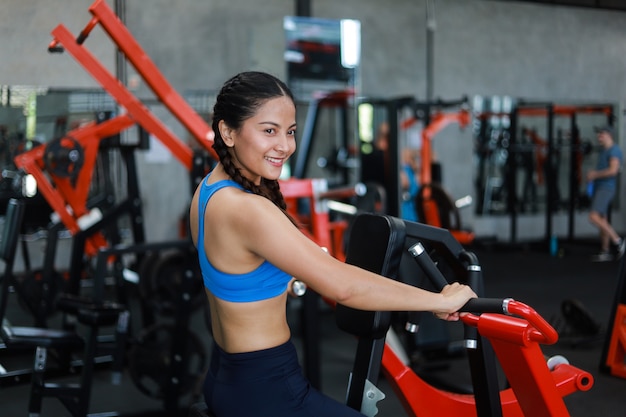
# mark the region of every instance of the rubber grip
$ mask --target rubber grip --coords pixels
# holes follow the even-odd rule
[[[437,267],[430,256],[426,253],[422,244],[418,243],[409,248],[409,252],[417,263],[422,269],[434,286],[437,291],[441,291],[448,283],[446,279]]]
[[[506,307],[506,299],[496,298],[471,298],[459,311],[463,312],[480,313],[493,313],[508,314]]]

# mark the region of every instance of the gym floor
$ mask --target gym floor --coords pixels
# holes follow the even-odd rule
[[[471,249],[479,258],[485,281],[486,297],[511,297],[530,305],[559,329],[561,334],[559,342],[543,349],[546,356],[563,355],[574,365],[591,373],[596,381],[590,391],[576,393],[567,397],[565,401],[572,416],[599,417],[622,417],[626,408],[626,380],[600,372],[600,363],[604,348],[606,325],[610,318],[619,270],[619,262],[591,263],[589,257],[596,249],[595,244],[562,244],[562,256],[552,257],[545,251],[525,247],[509,248],[481,245]],[[321,332],[321,390],[340,401],[344,401],[348,378],[356,346],[356,340],[336,328],[331,310],[322,308],[320,316]],[[96,413],[114,410],[123,416],[133,417],[164,416],[162,400],[150,398],[137,389],[126,371],[120,385],[111,385],[108,369],[97,369],[92,393],[91,412]],[[570,327],[562,324],[560,309],[563,300],[575,300],[583,305],[591,318],[601,326],[600,334],[593,337],[583,337]],[[0,389],[0,401],[3,416],[27,416],[28,384],[3,384]],[[387,382],[382,379],[379,385],[388,397],[379,403],[379,416],[407,416]],[[62,417],[70,415],[56,399],[44,399],[42,417]],[[294,330],[294,340],[300,349],[301,344],[298,320],[298,303],[291,302],[289,310]],[[197,331],[208,347],[210,338],[203,323],[199,322]],[[194,400],[190,395],[180,400],[184,408]],[[0,363],[10,360],[5,351],[0,356]],[[71,380],[70,376],[60,380]]]

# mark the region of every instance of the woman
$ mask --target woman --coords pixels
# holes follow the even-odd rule
[[[444,320],[458,320],[457,310],[475,295],[468,287],[458,284],[449,285],[440,293],[432,293],[391,280],[339,261],[326,253],[298,229],[285,210],[285,204],[277,182],[283,166],[295,151],[296,111],[293,96],[285,84],[271,75],[259,72],[243,72],[226,81],[217,98],[213,115],[214,147],[221,160],[197,188],[191,204],[190,215],[192,237],[198,249],[200,264],[210,304],[214,344],[211,364],[204,386],[205,398],[210,410],[218,417],[273,416],[361,416],[357,412],[313,389],[302,375],[288,327],[285,304],[292,277],[296,277],[317,293],[350,307],[369,310],[408,310],[431,311]]]

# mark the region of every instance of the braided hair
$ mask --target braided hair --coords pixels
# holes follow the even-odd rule
[[[286,211],[287,205],[281,192],[278,181],[261,178],[261,182],[258,186],[245,177],[234,163],[231,154],[220,133],[218,125],[221,120],[232,129],[236,130],[240,129],[244,122],[255,114],[259,107],[269,100],[278,97],[287,96],[294,102],[294,97],[285,83],[273,76],[263,72],[250,71],[240,73],[225,82],[217,97],[213,112],[212,128],[215,135],[213,147],[217,154],[226,173],[235,181],[251,192],[266,197],[282,210],[293,221]]]

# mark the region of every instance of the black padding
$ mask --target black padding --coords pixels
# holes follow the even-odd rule
[[[349,240],[346,256],[346,262],[392,279],[397,279],[399,267],[404,248],[405,234],[404,222],[397,218],[389,216],[370,214],[361,214],[354,221],[350,231]],[[379,311],[362,311],[338,304],[336,310],[336,321],[339,328],[356,336],[377,339],[384,337],[390,325],[392,313]]]
[[[2,326],[2,338],[9,348],[19,348],[38,347],[55,348],[71,350],[82,348],[85,345],[83,339],[75,332],[45,328],[31,327],[6,326]]]
[[[5,261],[12,261],[15,257],[18,239],[24,213],[24,204],[22,201],[15,199],[10,199],[7,206],[2,234],[2,239],[0,242],[0,258]]]

